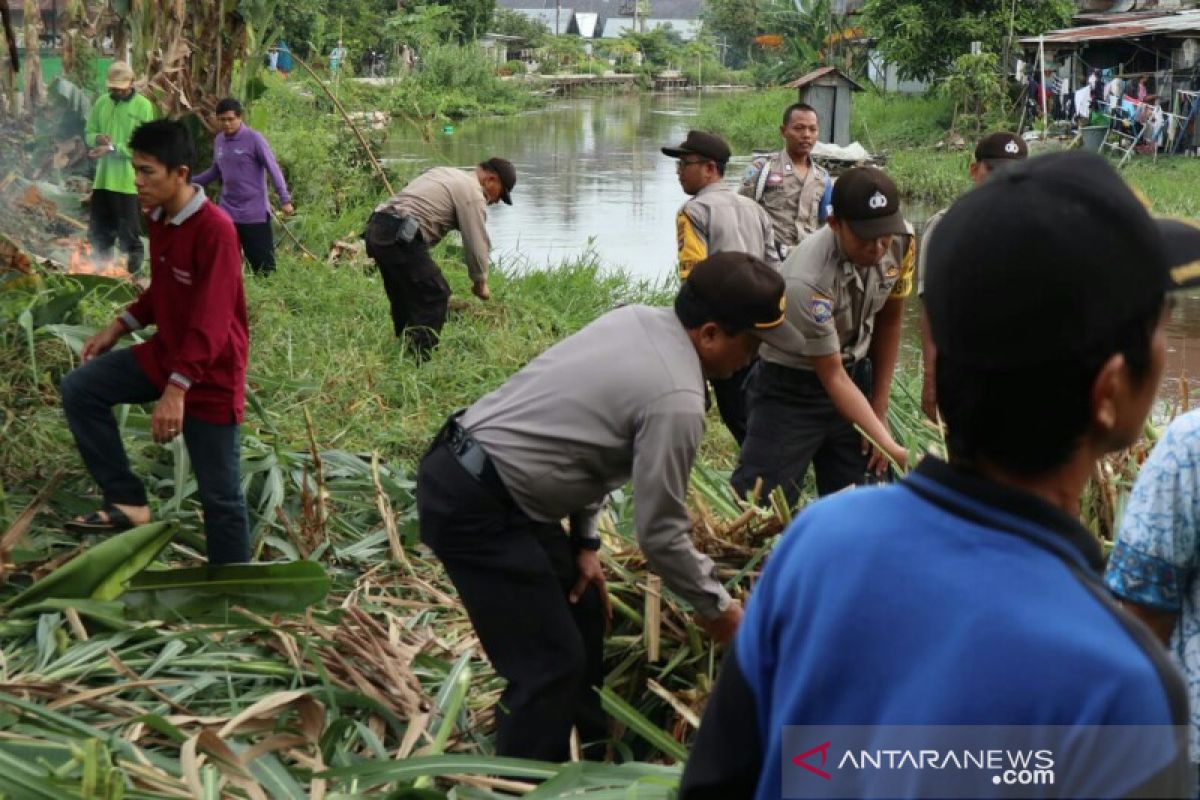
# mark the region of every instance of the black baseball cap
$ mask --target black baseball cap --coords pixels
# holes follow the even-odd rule
[[[847,171],[836,180],[833,187],[831,201],[833,216],[847,224],[852,232],[861,239],[874,239],[891,234],[904,234],[909,231],[900,210],[899,193],[894,183],[886,173],[874,167],[856,167]]]
[[[939,224],[927,251],[924,303],[939,356],[987,369],[1004,369],[1072,360],[1155,308],[1166,291],[1200,284],[1200,229],[1195,221],[1154,218],[1104,157],[1073,151],[1046,155],[1014,164],[955,201]]]
[[[496,174],[500,179],[502,186],[501,200],[511,206],[512,202],[510,193],[515,186],[517,180],[516,171],[512,163],[505,159],[496,157],[492,157],[480,164],[481,167]]]
[[[681,290],[686,292],[706,310],[710,319],[736,331],[745,331],[781,350],[799,353],[803,342],[799,332],[785,321],[786,297],[786,283],[780,272],[753,255],[741,252],[723,252],[708,257],[692,267]]]
[[[665,147],[661,148],[662,153],[670,157],[677,158],[686,155],[698,155],[710,160],[721,163],[727,163],[731,156],[731,152],[727,143],[719,136],[714,134],[696,130],[690,130],[684,142],[675,148]]]
[[[1023,138],[1016,134],[1005,131],[999,131],[988,135],[979,140],[974,151],[974,159],[978,162],[990,163],[994,162],[1024,160],[1028,157],[1028,147]]]

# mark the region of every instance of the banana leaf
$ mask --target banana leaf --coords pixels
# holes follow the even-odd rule
[[[132,626],[124,619],[124,606],[118,601],[106,601],[72,598],[50,598],[14,609],[10,617],[14,619],[47,613],[60,612],[69,608],[77,612],[80,616],[111,630],[124,630]]]
[[[131,618],[166,619],[182,618],[191,621],[222,621],[229,618],[231,607],[238,606],[259,613],[299,613],[324,599],[330,588],[330,579],[321,565],[313,561],[296,561],[283,563],[223,565],[175,570],[150,571],[134,577],[122,599]]]
[[[3,607],[13,609],[41,600],[52,598],[90,598],[98,600],[113,600],[121,595],[127,581],[151,563],[173,538],[177,528],[177,523],[153,522],[118,534],[85,551],[9,600]]]

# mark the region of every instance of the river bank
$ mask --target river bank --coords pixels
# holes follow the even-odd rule
[[[330,104],[270,86],[249,112],[251,125],[265,132],[288,172],[298,213],[288,228],[319,258],[312,261],[280,235],[279,270],[271,277],[246,279],[251,332],[250,403],[242,430],[243,466],[259,559],[319,561],[332,578],[333,591],[310,615],[236,616],[215,627],[173,618],[148,624],[121,618],[119,604],[82,600],[36,607],[0,620],[6,686],[0,699],[10,710],[0,748],[0,790],[14,796],[56,796],[82,785],[84,773],[129,786],[125,797],[190,796],[228,776],[260,784],[274,797],[310,796],[322,771],[332,796],[383,796],[395,788],[445,789],[472,766],[443,753],[488,754],[498,685],[440,568],[418,544],[412,478],[416,461],[446,414],[475,400],[539,353],[621,302],[668,303],[672,284],[599,264],[599,255],[559,255],[546,267],[505,259],[491,277],[492,301],[471,297],[459,247],[446,241],[434,252],[456,295],[442,345],[429,362],[417,365],[396,344],[379,275],[352,245],[373,205],[387,192]],[[87,549],[61,529],[63,520],[96,504],[58,407],[56,381],[77,362],[77,345],[127,301],[129,288],[112,280],[47,273],[0,291],[0,528],[16,532],[0,551],[0,602]],[[448,139],[420,119],[372,136],[395,188],[429,163],[473,164],[479,149],[532,142],[517,200],[534,208],[560,190],[563,212],[539,225],[579,234],[594,224],[638,245],[646,235],[630,221],[648,213],[645,199],[657,193],[666,209],[681,201],[671,161],[655,151],[661,138],[687,129],[704,110],[670,107],[620,115],[570,108],[538,126],[538,115],[474,122]],[[619,491],[606,518],[604,560],[618,614],[607,648],[606,708],[616,721],[615,759],[680,763],[720,661],[676,597],[645,592],[648,575],[635,545],[630,495]],[[694,534],[734,593],[743,597],[790,512],[780,510],[745,516],[724,482],[735,451],[714,411],[691,486]],[[150,481],[155,518],[179,522],[185,530],[159,560],[172,566],[196,564],[201,544],[195,492],[182,448],[149,441],[149,408],[131,407],[121,418],[133,464]],[[631,765],[564,769],[547,798],[604,783],[638,797],[667,797],[679,767]],[[914,356],[893,390],[890,421],[914,457],[938,446],[938,432],[919,418]],[[240,771],[221,762],[222,745],[240,754],[266,734],[233,720],[262,702],[251,718],[294,719],[304,741],[289,740]],[[1141,453],[1115,458],[1087,499],[1086,519],[1096,532],[1105,532]],[[601,190],[659,176],[665,181],[585,222],[579,206],[600,205]],[[513,768],[475,757],[473,768],[491,776],[548,778],[559,768]],[[500,216],[493,217],[494,233],[538,226],[538,220]],[[646,167],[620,175],[599,169],[613,159]],[[599,144],[614,128],[632,132],[608,150]],[[204,766],[186,754],[188,746],[214,754]],[[487,782],[473,786],[472,796],[498,796]],[[52,784],[43,763],[60,771]]]

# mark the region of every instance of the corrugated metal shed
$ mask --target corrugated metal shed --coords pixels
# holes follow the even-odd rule
[[[1193,10],[1172,14],[1147,17],[1128,18],[1101,24],[1049,31],[1044,36],[1045,45],[1060,44],[1073,44],[1089,42],[1162,36],[1176,36],[1183,38],[1200,35],[1200,11]],[[1031,36],[1019,39],[1022,44],[1036,45],[1041,37]]]

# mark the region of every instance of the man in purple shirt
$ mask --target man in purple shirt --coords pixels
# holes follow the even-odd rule
[[[252,270],[258,274],[268,274],[275,269],[274,246],[270,222],[270,214],[264,172],[269,173],[285,216],[290,216],[294,210],[284,177],[265,138],[242,122],[243,108],[237,99],[227,98],[220,101],[216,108],[216,118],[221,130],[215,138],[213,162],[209,168],[194,178],[195,183],[205,186],[214,180],[223,182],[219,206],[229,214],[236,226],[242,251]]]

